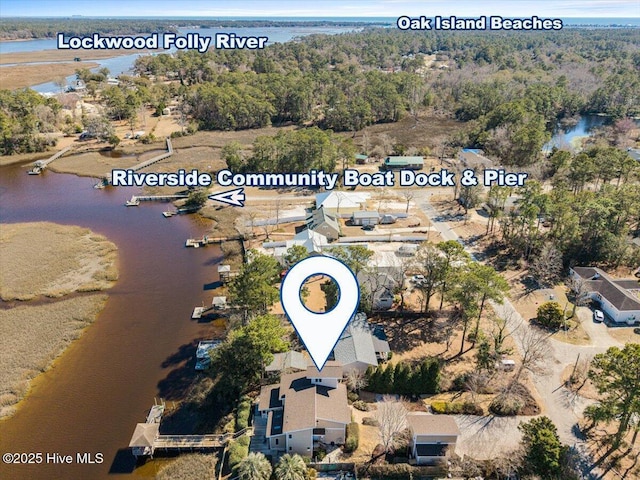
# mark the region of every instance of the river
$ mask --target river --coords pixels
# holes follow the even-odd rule
[[[337,34],[360,29],[352,27],[328,26],[315,27],[302,25],[293,27],[260,27],[250,28],[232,27],[228,28],[224,27],[191,29],[180,29],[179,34],[184,35],[190,32],[196,32],[201,36],[214,38],[217,33],[234,33],[240,36],[265,36],[269,38],[268,44],[287,42],[295,38],[316,34]],[[10,41],[0,42],[0,53],[8,53],[27,52],[57,49],[57,39],[35,39],[24,41]],[[94,60],[100,65],[91,70],[95,72],[104,67],[108,68],[112,77],[116,77],[121,74],[131,74],[135,61],[141,54],[132,54],[111,58]],[[54,93],[59,92],[60,87],[53,82],[46,82],[31,86],[32,89],[41,93]],[[66,77],[67,84],[71,84],[76,75]],[[167,53],[172,53],[176,49],[169,49]]]
[[[123,202],[138,190],[123,188],[93,189],[94,179],[46,171],[39,177],[28,176],[24,164],[0,168],[0,222],[49,221],[86,227],[104,235],[118,246],[120,279],[110,291],[105,308],[98,317],[55,363],[54,367],[34,380],[31,390],[13,417],[0,421],[0,448],[2,452],[41,452],[75,456],[77,452],[103,453],[105,462],[99,465],[0,465],[0,479],[11,479],[101,479],[120,472],[119,478],[141,478],[130,474],[136,462],[127,447],[136,423],[143,421],[155,398],[178,399],[184,392],[185,385],[194,377],[193,360],[197,340],[223,333],[209,324],[189,320],[193,307],[212,300],[207,286],[218,279],[215,266],[222,260],[219,248],[186,249],[183,244],[186,238],[202,235],[208,226],[194,216],[178,216],[167,219],[160,215],[166,204],[146,204],[133,208],[125,208]]]

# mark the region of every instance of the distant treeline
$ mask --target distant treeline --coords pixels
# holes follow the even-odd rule
[[[480,32],[404,32],[393,29],[369,28],[362,32],[333,35],[311,35],[294,42],[278,43],[259,51],[237,50],[210,50],[203,54],[191,51],[142,57],[136,61],[136,70],[143,76],[165,77],[179,81],[183,105],[202,130],[234,130],[290,122],[300,125],[315,125],[335,131],[356,131],[375,123],[395,122],[402,116],[429,107],[466,123],[464,131],[450,141],[453,146],[477,147],[511,165],[527,166],[535,163],[559,121],[587,113],[605,113],[613,119],[640,115],[640,77],[636,74],[640,64],[640,30],[575,30],[559,32],[512,33]]]
[[[35,19],[17,18],[3,18],[0,22],[0,40],[14,40],[44,38],[54,38],[59,31],[69,35],[79,36],[97,33],[108,35],[123,35],[146,34],[154,32],[176,32],[180,28],[212,28],[216,27],[231,28],[298,27],[320,27],[324,26],[335,27],[361,27],[367,24],[361,22],[305,20],[295,21],[263,20],[196,19],[185,19],[181,20],[165,19],[102,19],[74,17],[70,18],[39,18]],[[372,22],[368,25],[380,25],[380,22]]]

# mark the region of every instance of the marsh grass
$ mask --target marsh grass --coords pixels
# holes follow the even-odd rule
[[[0,229],[0,298],[6,301],[13,300],[29,300],[41,295],[52,297],[60,297],[75,291],[97,291],[111,287],[118,277],[116,264],[117,247],[103,236],[96,234],[85,228],[42,222],[37,223],[3,224]]]
[[[0,310],[0,336],[3,346],[0,350],[0,417],[10,415],[13,411],[12,405],[16,403],[27,393],[30,380],[48,368],[56,357],[60,355],[69,344],[79,336],[84,328],[93,322],[105,303],[107,296],[103,294],[89,294],[36,306],[22,305],[13,308]]]

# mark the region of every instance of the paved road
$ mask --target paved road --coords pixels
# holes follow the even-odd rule
[[[590,358],[612,346],[622,346],[622,344],[610,336],[604,324],[593,324],[589,309],[582,307],[577,310],[592,343],[586,346],[573,345],[549,338],[551,349],[546,372],[531,375],[533,382],[543,403],[543,413],[553,420],[558,429],[559,438],[566,444],[576,446],[579,450],[584,450],[584,442],[576,435],[577,431],[575,427],[585,408],[591,401],[572,394],[562,386],[561,379],[562,372],[567,366],[575,363],[579,354],[581,358]],[[500,437],[500,431],[511,441],[515,440],[513,430],[517,424],[517,417],[513,421],[497,422],[491,417],[485,417],[484,421],[480,419],[459,421],[463,433],[463,447],[465,436],[478,440]],[[508,320],[517,347],[522,354],[522,334],[533,327],[523,319],[509,300],[505,299],[502,305],[491,303],[497,315]],[[429,193],[423,190],[416,190],[414,200],[440,233],[443,239],[458,241],[464,244],[448,222],[434,221],[439,215],[429,202]],[[477,260],[474,250],[467,245],[464,247],[473,259]],[[463,430],[473,425],[466,434]],[[491,454],[495,449],[491,448],[489,452],[482,453]],[[479,445],[483,442],[473,442]]]

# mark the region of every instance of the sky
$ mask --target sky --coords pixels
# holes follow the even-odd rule
[[[0,17],[19,16],[54,17],[75,15],[92,16],[137,16],[224,17],[382,17],[451,15],[473,17],[484,15],[499,15],[507,17],[525,17],[535,15],[541,17],[640,17],[640,0],[495,0],[489,1],[469,0],[319,0],[312,2],[305,0],[102,0],[0,0]]]

